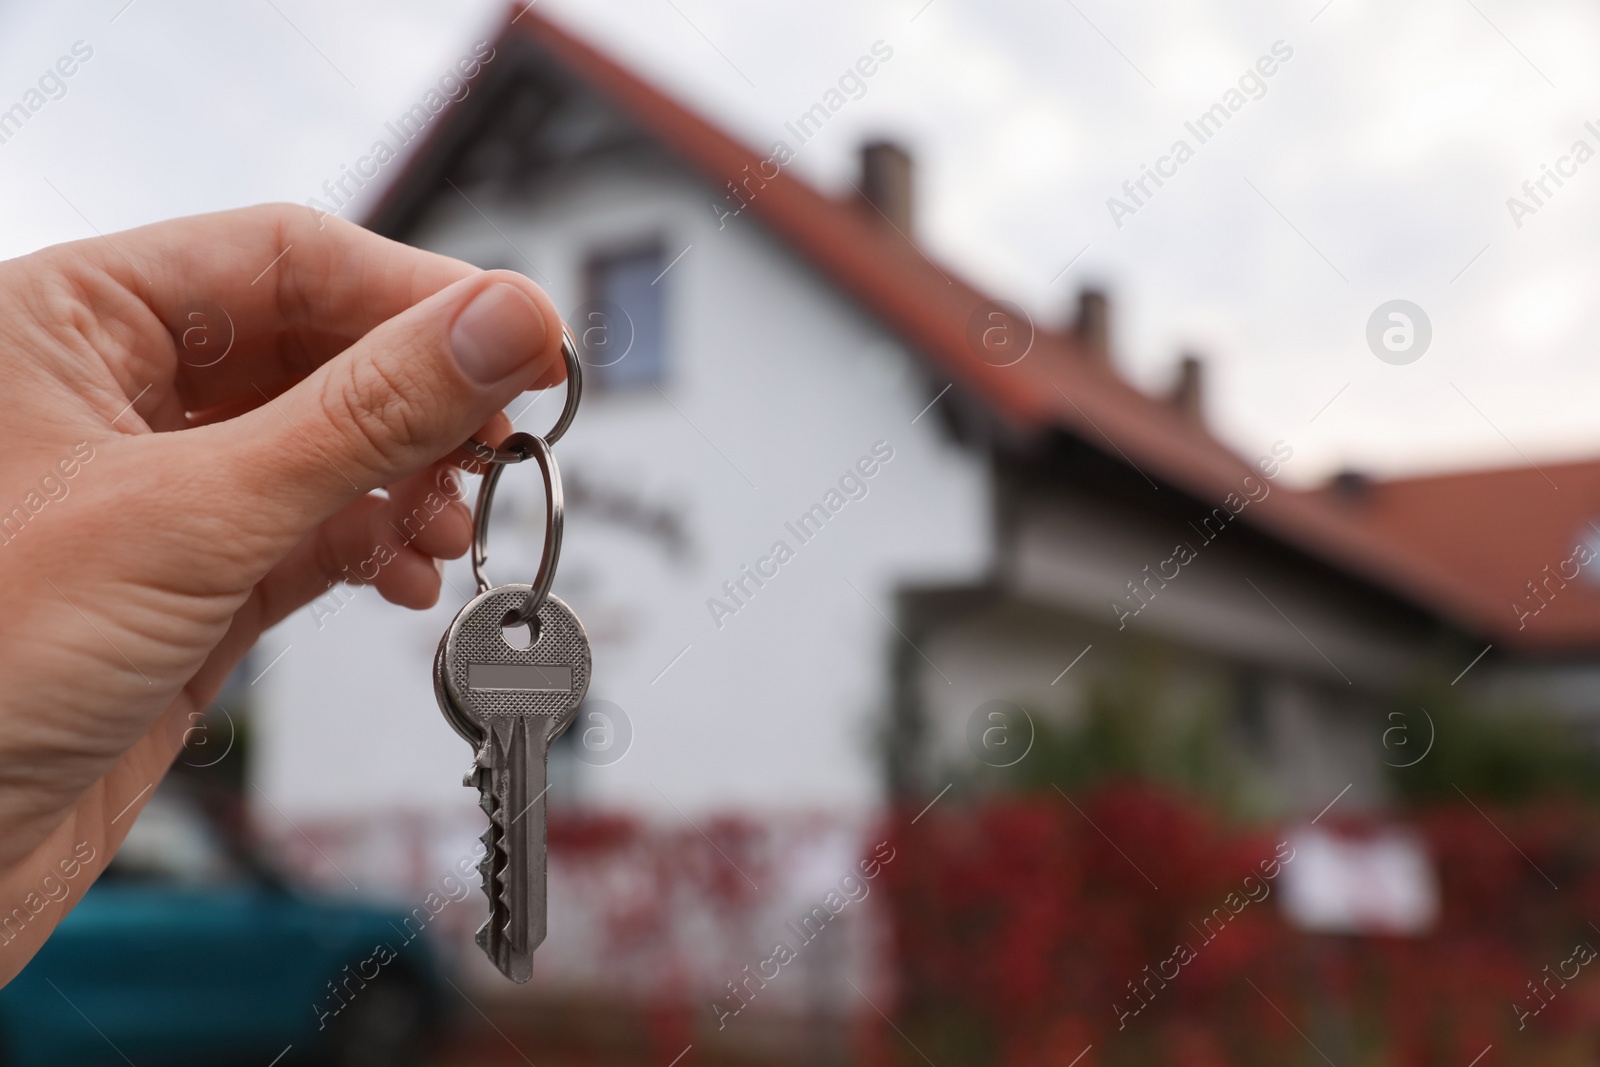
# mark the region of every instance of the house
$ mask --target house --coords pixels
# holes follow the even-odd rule
[[[1283,811],[1314,811],[1348,792],[1347,804],[1380,804],[1384,702],[1421,671],[1447,668],[1475,685],[1514,685],[1573,702],[1571,673],[1553,674],[1541,642],[1516,637],[1515,618],[1474,580],[1472,558],[1441,543],[1453,533],[1405,483],[1376,487],[1366,511],[1333,492],[1295,492],[1279,477],[1295,463],[1297,425],[1251,458],[1232,454],[1204,426],[1202,364],[1186,358],[1170,396],[1146,396],[1117,375],[1109,301],[1085,290],[1069,328],[1053,330],[931,260],[916,243],[914,160],[890,141],[865,144],[850,196],[826,196],[785,169],[829,115],[829,97],[761,148],[741,144],[556,23],[523,9],[475,57],[464,95],[387,129],[412,142],[365,223],[381,233],[490,267],[519,269],[543,284],[579,334],[590,366],[582,413],[556,450],[568,487],[567,533],[555,589],[585,620],[594,643],[596,728],[626,756],[584,759],[576,728],[552,760],[553,798],[692,820],[701,812],[818,810],[859,818],[893,795],[936,798],[948,767],[973,759],[971,726],[993,700],[1062,715],[1099,679],[1139,670],[1156,654],[1174,691],[1208,692],[1230,709]],[[285,818],[351,819],[398,808],[477,816],[458,780],[470,754],[435,711],[428,673],[436,640],[472,586],[461,565],[448,571],[445,604],[427,614],[398,613],[361,590],[302,613],[272,636],[257,776]],[[501,580],[529,580],[543,527],[539,480],[515,468],[502,479],[491,571]],[[1600,602],[1564,590],[1546,609],[1568,656],[1592,659],[1600,633]],[[519,430],[548,425],[560,398],[543,396],[515,414]],[[892,49],[863,43],[860,78],[892,62]]]
[[[1254,456],[1236,456],[1206,428],[1201,361],[1186,356],[1167,396],[1145,395],[1117,374],[1112,304],[1086,289],[1059,330],[976,288],[916,244],[914,159],[889,140],[864,144],[848,195],[829,196],[795,177],[787,165],[828,118],[828,98],[757,148],[738,142],[559,25],[525,8],[453,70],[465,77],[374,134],[404,145],[365,224],[396,239],[537,279],[570,321],[587,361],[583,409],[555,450],[567,488],[566,535],[555,589],[587,624],[595,679],[580,720],[551,754],[552,808],[627,811],[721,852],[711,820],[732,812],[771,827],[753,913],[733,919],[711,895],[650,881],[663,868],[625,857],[616,876],[585,881],[551,862],[551,928],[531,992],[549,997],[587,990],[608,1011],[624,992],[668,988],[710,1004],[860,860],[863,828],[889,803],[930,806],[965,769],[1002,766],[1047,723],[1070,723],[1101,684],[1136,678],[1164,700],[1219,708],[1271,807],[1286,819],[1385,803],[1392,702],[1421,676],[1441,676],[1477,693],[1535,699],[1596,723],[1600,594],[1587,548],[1600,464],[1377,482],[1347,474],[1317,492],[1290,488],[1304,426],[1288,424]],[[474,587],[464,561],[447,569],[444,603],[424,614],[394,610],[368,589],[334,590],[267,636],[255,662],[252,764],[259,820],[327,884],[423,895],[459,864],[484,824],[473,792],[460,784],[471,755],[435,708],[429,671],[438,638]],[[875,934],[860,907],[760,1001],[794,1019],[837,1019],[861,1009],[849,985],[871,987]],[[488,569],[497,580],[531,580],[545,527],[538,473],[512,467],[501,480]],[[671,928],[609,972],[599,964],[609,892],[672,912]],[[468,948],[482,905],[475,894],[431,926],[457,951]],[[559,392],[513,407],[517,429],[537,431],[555,418]],[[894,59],[867,42],[855,71],[863,79]],[[504,984],[479,960],[478,990],[506,996]],[[360,183],[344,177],[327,195],[340,200]],[[353,174],[389,165],[374,153]]]

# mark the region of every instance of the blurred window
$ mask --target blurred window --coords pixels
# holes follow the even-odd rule
[[[1595,558],[1600,556],[1600,518],[1588,520],[1576,535],[1576,543],[1583,544]],[[1591,585],[1600,585],[1600,558],[1596,558],[1591,564],[1581,566],[1582,578]],[[1572,554],[1575,558],[1577,553]]]
[[[189,885],[215,885],[239,881],[243,876],[208,821],[190,802],[178,795],[157,791],[136,819],[107,871],[108,876],[117,880]]]
[[[586,377],[605,390],[643,388],[665,381],[664,274],[667,264],[661,244],[652,244],[623,251],[598,254],[589,259],[585,272],[586,300],[570,324],[584,362]]]

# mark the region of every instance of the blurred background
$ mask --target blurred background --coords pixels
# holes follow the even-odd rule
[[[1595,1064],[1600,1053],[1600,675],[1600,453],[1592,356],[1600,143],[1591,6],[1444,0],[1398,9],[1365,2],[980,4],[967,0],[744,6],[712,0],[427,4],[114,1],[0,9],[0,253],[11,255],[180,215],[279,199],[480,265],[522,271],[547,289],[579,338],[588,384],[578,421],[557,450],[567,488],[567,530],[556,590],[588,625],[596,667],[588,701],[551,756],[550,931],[527,987],[508,985],[476,951],[478,796],[460,784],[472,756],[436,709],[429,672],[438,638],[473,589],[466,565],[451,565],[439,607],[407,614],[360,587],[335,588],[264,638],[202,721],[112,869],[0,999],[0,1046],[14,1063],[837,1064]],[[495,578],[528,581],[546,522],[536,476],[505,476],[492,539]],[[232,327],[224,307],[198,304],[192,362],[226,359]],[[540,433],[560,410],[559,390],[511,408],[518,429]]]

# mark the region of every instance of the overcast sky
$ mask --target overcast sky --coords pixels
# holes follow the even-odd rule
[[[1517,6],[1506,0],[1419,0],[1400,7],[1371,0],[1070,0],[822,0],[761,6],[729,0],[544,0],[538,6],[755,146],[766,147],[880,39],[894,56],[793,163],[798,174],[830,190],[844,189],[859,139],[883,132],[904,140],[917,155],[920,235],[933,256],[1055,325],[1082,283],[1107,284],[1114,295],[1119,362],[1145,388],[1164,387],[1180,347],[1208,356],[1208,413],[1219,434],[1244,452],[1287,438],[1298,452],[1288,476],[1306,482],[1345,464],[1387,473],[1574,458],[1600,453],[1600,376],[1593,369],[1600,220],[1600,163],[1570,157],[1576,140],[1600,151],[1593,43],[1600,38],[1600,12],[1571,0]],[[182,214],[275,199],[304,202],[501,19],[504,5],[486,0],[377,2],[100,0],[91,4],[0,4],[0,110],[20,101],[78,41],[93,54],[0,150],[0,256]],[[1397,297],[1419,304],[1432,322],[1432,346],[1406,366],[1380,362],[1364,339],[1371,312]],[[1194,152],[1158,187],[1147,180],[1137,204],[1121,192],[1183,139]],[[1214,104],[1245,101],[1205,144],[1184,127]],[[1569,174],[1532,202],[1520,187],[1558,164]],[[1227,94],[1277,44],[1272,75]],[[1513,220],[1509,196],[1538,209]],[[1114,220],[1110,196],[1136,209]]]

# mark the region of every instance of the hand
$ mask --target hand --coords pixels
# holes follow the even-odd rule
[[[472,524],[450,461],[470,434],[497,442],[510,428],[500,410],[519,392],[561,381],[560,320],[547,296],[529,280],[409,248],[297,206],[268,206],[173,221],[38,252],[0,265],[0,679],[0,982],[14,976],[106,864],[182,744],[185,731],[262,632],[339,581],[369,580],[387,600],[418,609],[437,602],[443,560],[466,552]],[[83,868],[66,880],[75,848]]]

